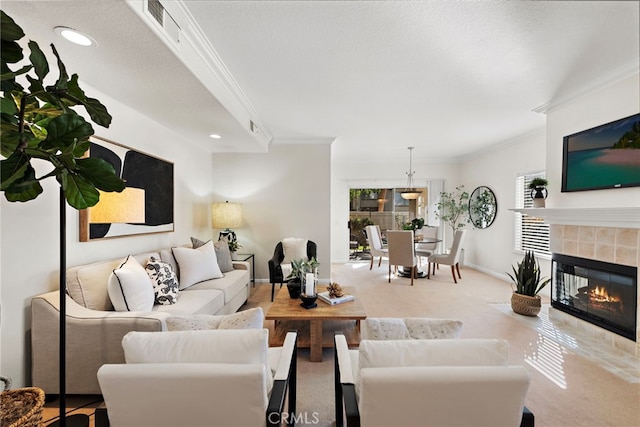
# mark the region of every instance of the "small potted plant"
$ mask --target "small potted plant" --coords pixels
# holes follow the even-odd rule
[[[541,278],[540,268],[534,255],[533,251],[526,251],[523,260],[517,264],[517,268],[512,266],[514,275],[506,273],[512,280],[515,287],[511,299],[511,306],[513,311],[519,314],[530,316],[537,316],[541,308],[541,297],[537,294],[552,280]]]
[[[545,208],[545,200],[548,194],[546,187],[548,185],[548,181],[544,178],[540,177],[537,177],[530,181],[529,185],[529,189],[532,189],[530,194],[533,201],[533,208]]]
[[[295,299],[300,297],[302,290],[302,284],[307,273],[316,273],[319,262],[313,257],[309,260],[300,259],[291,261],[291,272],[287,277],[288,281],[287,286],[290,297]]]
[[[236,259],[237,257],[237,250],[242,248],[243,246],[239,244],[236,236],[235,232],[231,232],[220,236],[220,240],[223,240],[227,242],[232,259]]]

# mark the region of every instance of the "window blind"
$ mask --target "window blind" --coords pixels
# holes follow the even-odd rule
[[[545,223],[543,219],[533,217],[528,215],[517,213],[515,223],[515,249],[519,251],[533,251],[537,254],[543,254],[550,255],[550,234],[549,225]],[[540,177],[545,178],[544,172],[522,175],[516,176],[516,208],[533,208],[533,200],[531,197],[531,191],[528,187],[532,179]]]

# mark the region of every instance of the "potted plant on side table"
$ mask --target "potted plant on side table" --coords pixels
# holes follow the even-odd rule
[[[552,279],[544,279],[540,277],[540,268],[534,255],[533,251],[526,251],[522,262],[517,263],[517,268],[512,266],[514,275],[506,273],[512,280],[515,286],[511,299],[511,306],[513,311],[519,314],[530,316],[537,316],[541,308],[541,298],[538,294]]]

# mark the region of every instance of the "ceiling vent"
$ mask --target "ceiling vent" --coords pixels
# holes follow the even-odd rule
[[[174,43],[179,44],[180,28],[173,18],[169,14],[159,0],[147,0],[147,4],[146,11],[157,23],[163,29],[165,33]]]

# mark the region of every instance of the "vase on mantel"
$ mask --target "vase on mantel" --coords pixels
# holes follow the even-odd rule
[[[531,190],[531,197],[533,201],[533,207],[536,208],[545,208],[545,200],[548,194],[547,189],[544,187],[537,187]]]

